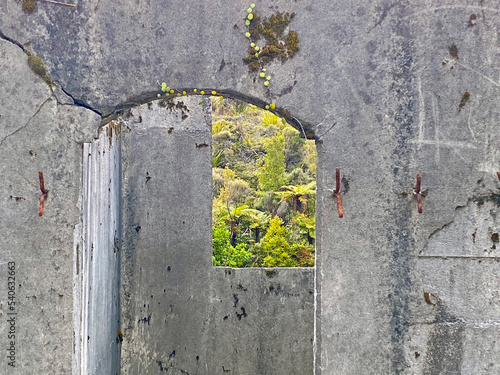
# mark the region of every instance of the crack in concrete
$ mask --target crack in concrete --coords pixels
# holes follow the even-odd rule
[[[58,84],[62,91],[72,99],[74,103],[73,105],[85,108],[92,111],[98,115],[102,117],[102,113],[94,108],[93,108],[85,102],[81,100],[76,98],[70,93],[62,87],[58,81]]]
[[[437,228],[429,235],[425,244],[419,252],[419,254],[424,253],[428,248],[429,244],[434,236],[449,227],[455,222],[455,218],[459,212],[467,207],[473,203],[477,204],[481,202],[488,201],[492,201],[498,205],[500,202],[500,195],[493,192],[486,193],[480,194],[476,192],[473,196],[468,198],[466,204],[456,206],[453,219]],[[450,256],[442,255],[444,256],[431,256],[434,257],[438,257],[449,258]],[[478,257],[484,260],[484,258],[488,259],[493,257]],[[418,255],[419,258],[427,256],[425,255]],[[472,256],[468,258],[473,258]]]
[[[22,44],[17,41],[13,39],[8,37],[0,30],[0,38],[9,42],[15,45],[21,49],[22,51],[26,53],[26,50]]]
[[[423,259],[440,259],[444,260],[453,259],[479,260],[493,260],[497,262],[500,260],[500,257],[496,256],[479,256],[459,255],[419,255],[414,257],[414,258]]]
[[[436,229],[429,235],[428,240],[429,240],[438,233],[447,228],[453,224],[455,220],[454,219],[444,224],[440,227]],[[456,216],[458,210],[465,207],[466,206],[458,206],[455,208],[455,212],[454,216]]]
[[[123,115],[126,110],[157,100],[168,99],[166,100],[177,99],[187,96],[192,96],[209,97],[209,93],[213,91],[217,92],[217,96],[221,96],[245,102],[263,109],[271,103],[264,101],[264,100],[229,89],[221,89],[203,88],[207,95],[203,96],[193,93],[194,88],[176,88],[175,91],[180,92],[186,91],[188,94],[180,97],[158,98],[159,91],[151,91],[145,92],[115,106],[103,108],[103,113],[100,128],[112,121]],[[314,126],[308,122],[294,117],[289,111],[284,108],[277,107],[273,110],[269,110],[280,117],[284,118],[288,123],[298,130],[304,133],[307,139],[317,139]]]
[[[143,93],[133,100],[129,100],[110,108],[107,108],[102,112],[94,108],[84,101],[76,98],[61,85],[60,82],[56,82],[62,91],[72,99],[75,105],[90,110],[102,117],[100,127],[121,116],[124,110],[138,106],[157,99],[158,91]],[[272,112],[283,118],[298,130],[303,132],[304,136],[309,139],[317,139],[315,132],[315,128],[310,123],[298,119],[290,114],[290,112],[283,108],[277,108]],[[218,90],[206,89],[206,92],[217,91],[219,95],[246,102],[264,109],[269,103],[263,100],[231,90]],[[22,44],[15,40],[7,36],[0,30],[0,38],[5,40],[19,47],[24,52],[29,54]],[[194,90],[186,88],[177,91],[192,91]],[[51,91],[53,92],[52,86]]]
[[[2,139],[0,141],[0,146],[2,145],[5,140],[19,132],[27,127],[30,123],[40,112],[43,107],[47,102],[53,98],[51,95],[50,97],[45,100],[40,106],[33,116],[26,122],[26,124],[17,129],[11,133],[7,135]]]
[[[336,121],[333,122],[328,129],[323,132],[322,134],[318,135],[316,135],[316,129],[323,125],[332,115],[331,114],[327,114],[321,122],[317,124],[313,127],[313,131],[315,132],[315,138],[318,142],[322,142],[325,135],[331,131],[336,124]]]
[[[76,98],[66,90],[62,86],[58,81],[57,84],[65,94],[69,96],[73,101],[75,106],[83,107],[92,111],[102,117],[101,112],[92,107],[82,100]],[[21,49],[25,53],[30,57],[31,54],[22,44],[14,39],[7,36],[0,30],[0,38],[13,44]],[[49,86],[53,94],[55,93],[51,84]],[[64,105],[58,102],[56,97],[56,100],[59,104]],[[72,105],[70,104],[63,104],[66,105]]]
[[[427,238],[426,242],[423,247],[419,250],[419,256],[419,257],[423,256],[421,255],[423,253],[427,250],[432,238],[433,237],[440,232],[449,227],[455,222],[455,217],[456,217],[459,210],[463,209],[468,206],[471,200],[472,199],[468,199],[468,201],[463,205],[459,205],[455,207],[454,216],[453,214],[453,219],[448,222],[445,223],[431,232]]]

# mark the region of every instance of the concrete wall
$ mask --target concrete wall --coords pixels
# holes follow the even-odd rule
[[[260,269],[238,270],[213,267],[211,247],[211,102],[194,97],[175,100],[172,104],[161,101],[134,108],[121,119],[123,150],[123,185],[122,308],[124,339],[122,351],[122,374],[152,374],[164,371],[168,373],[211,374],[235,373],[240,374],[304,374],[312,372],[313,308],[314,280],[312,270],[264,270]]]
[[[48,85],[27,66],[27,56],[18,46],[0,39],[0,88],[0,186],[0,230],[2,237],[0,244],[0,339],[2,350],[0,358],[0,373],[5,374],[67,374],[72,372],[72,357],[75,353],[74,321],[81,312],[74,306],[74,272],[80,242],[82,200],[81,202],[82,152],[83,142],[92,138],[101,118],[93,112],[81,107],[74,106],[72,100],[58,89],[50,90]],[[9,299],[7,295],[9,262],[15,262],[15,299]],[[49,191],[44,206],[43,216],[39,216],[40,189],[39,172],[43,172],[44,188]],[[7,350],[13,341],[15,350],[15,367],[8,366]],[[15,326],[13,331],[8,321],[15,317]],[[16,337],[8,337],[11,330]]]
[[[336,126],[325,136],[318,149],[318,279],[319,311],[317,374],[367,373],[428,374],[485,374],[498,372],[498,345],[493,337],[499,337],[499,300],[494,282],[500,275],[495,239],[500,228],[497,214],[500,182],[495,172],[500,169],[498,100],[500,93],[498,69],[499,55],[498,33],[489,27],[498,23],[498,3],[487,9],[462,3],[444,4],[425,3],[419,6],[381,5],[371,9],[380,11],[376,23],[358,24],[364,17],[353,17],[351,46],[355,46],[344,62],[342,79],[350,102],[336,108],[339,112]],[[338,220],[335,201],[324,190],[335,185],[335,167],[339,167],[349,187],[343,196],[344,219]],[[422,174],[423,213],[419,215],[414,190],[417,174]],[[470,14],[476,15],[477,23],[469,26]],[[473,357],[479,349],[485,357]],[[463,100],[466,92],[470,94],[469,101]]]
[[[267,91],[242,62],[248,47],[243,22],[248,2],[228,0],[219,1],[125,2],[97,1],[75,2],[76,8],[39,1],[33,14],[23,13],[20,2],[8,1],[0,3],[2,104],[0,138],[2,190],[2,260],[13,256],[20,264],[20,313],[28,324],[19,325],[22,341],[35,329],[35,345],[20,342],[24,374],[36,362],[41,372],[67,373],[71,366],[73,298],[70,283],[75,258],[73,232],[81,214],[76,202],[80,193],[81,145],[97,135],[97,113],[105,117],[156,98],[160,80],[178,89],[214,89],[260,104],[275,102],[278,111],[290,113],[318,143],[317,245],[316,374],[496,373],[499,361],[498,234],[500,230],[498,219],[500,146],[498,105],[500,94],[499,7],[496,1],[417,0],[412,2],[323,0],[314,2],[266,1],[257,4],[256,11],[266,16],[277,10],[297,13],[290,26],[299,34],[301,51],[293,59],[267,67],[274,78]],[[131,144],[146,155],[143,161],[124,156],[128,173],[137,168],[124,197],[124,228],[133,223],[142,230],[122,234],[129,247],[130,266],[123,278],[137,277],[145,287],[123,284],[132,292],[123,313],[129,325],[150,315],[140,309],[138,296],[152,298],[162,306],[168,299],[156,301],[164,289],[176,297],[175,282],[150,293],[152,269],[158,272],[168,261],[185,262],[183,252],[167,253],[166,261],[150,261],[136,249],[180,248],[194,260],[190,273],[176,276],[188,287],[198,287],[207,294],[184,302],[179,308],[198,306],[206,317],[218,316],[216,298],[226,311],[231,305],[231,277],[252,278],[251,301],[262,299],[266,277],[240,270],[230,276],[220,270],[210,271],[201,248],[211,246],[202,233],[184,243],[182,220],[209,226],[207,188],[174,171],[175,154],[200,167],[197,173],[208,183],[209,171],[201,168],[208,149],[189,148],[199,131],[177,139],[165,156],[170,164],[160,166],[163,174],[179,177],[162,183],[168,193],[187,192],[195,199],[183,210],[156,186],[152,196],[174,208],[172,227],[137,223],[131,213],[143,221],[153,203],[146,200],[154,175],[145,186],[148,147],[137,140]],[[177,325],[167,336],[179,345],[174,362],[156,346],[141,346],[153,332],[146,326],[130,326],[131,344],[125,343],[124,370],[150,366],[154,357],[167,366],[196,371],[196,354],[201,358],[215,348],[199,343],[181,345],[200,323],[180,309],[172,312],[194,326]],[[53,93],[28,68],[22,48],[42,57],[53,80],[71,97],[56,89]],[[304,292],[312,279],[299,271],[278,271],[284,283]],[[344,219],[338,219],[336,204],[328,189],[334,188],[336,167],[342,170]],[[36,217],[39,194],[37,171],[44,171],[50,195],[43,218]],[[418,214],[413,189],[417,173],[422,174],[423,214]],[[141,138],[158,147],[170,138]],[[155,219],[167,220],[169,212],[157,212]],[[212,284],[202,285],[195,270]],[[231,366],[246,358],[233,356]],[[250,321],[251,314],[234,323]],[[155,236],[143,236],[155,227]],[[53,320],[69,322],[55,327]],[[34,348],[47,347],[46,353]]]

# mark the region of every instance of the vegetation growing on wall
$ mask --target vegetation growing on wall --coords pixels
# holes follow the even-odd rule
[[[289,267],[314,266],[316,152],[314,142],[300,137],[300,133],[274,114],[243,103],[214,97],[212,131],[213,135],[212,154],[213,178],[213,258],[215,266],[246,267]]]
[[[38,0],[22,0],[22,8],[25,13],[33,13],[36,8],[36,1]]]
[[[285,13],[277,12],[267,18],[261,18],[255,11],[256,4],[251,4],[247,10],[244,22],[248,29],[245,35],[250,41],[248,49],[249,55],[242,60],[247,64],[249,64],[251,73],[259,71],[259,76],[262,80],[264,86],[268,89],[272,77],[267,71],[266,65],[278,58],[283,63],[289,58],[293,58],[299,50],[299,38],[297,32],[288,29],[290,22],[295,17],[295,13]],[[216,97],[220,95],[215,89],[206,89],[190,88],[186,89],[172,88],[165,82],[161,82],[161,93],[157,93],[157,97],[167,99],[189,95],[209,95]],[[263,107],[268,110],[274,111],[277,105],[271,100],[266,104],[258,103]],[[289,112],[282,108],[275,111],[290,120],[292,117]],[[261,48],[258,44],[260,40],[264,40],[266,44]]]
[[[255,12],[255,4],[252,4],[247,10],[247,15],[245,21],[248,31],[244,34],[250,39],[250,44],[248,50],[248,56],[242,60],[249,65],[250,72],[255,72],[260,71],[259,76],[264,79],[264,85],[268,87],[271,77],[267,72],[266,65],[278,58],[282,62],[294,57],[299,50],[299,38],[297,33],[291,30],[285,35],[291,21],[295,17],[295,13],[285,13],[277,12],[267,18],[262,18]],[[265,46],[258,46],[261,40],[265,41]]]
[[[51,86],[54,84],[51,78],[50,77],[47,73],[47,69],[43,61],[40,57],[32,55],[32,54],[26,51],[24,52],[27,53],[28,57],[28,65],[33,72],[42,78],[45,82]]]

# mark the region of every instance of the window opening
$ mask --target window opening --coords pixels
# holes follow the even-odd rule
[[[273,113],[243,102],[215,96],[212,100],[212,194],[213,262],[215,266],[236,267],[314,267],[315,255],[315,199],[316,177],[316,147],[314,141],[302,138],[300,132]]]

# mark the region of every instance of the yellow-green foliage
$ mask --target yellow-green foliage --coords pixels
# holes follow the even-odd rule
[[[267,126],[270,125],[276,125],[279,129],[283,129],[287,124],[285,120],[274,114],[266,111],[264,114],[262,121],[262,124]]]
[[[283,220],[276,216],[270,221],[269,228],[265,236],[262,240],[260,246],[262,253],[263,260],[262,265],[264,267],[290,267],[297,266],[297,256],[294,257],[293,251],[287,239],[289,236],[287,229],[283,224]]]
[[[259,187],[264,191],[279,191],[280,187],[286,183],[285,168],[285,137],[282,133],[268,139],[264,142],[264,147],[266,154],[264,158],[264,164],[260,170],[259,181]]]
[[[212,134],[214,135],[218,134],[224,129],[227,124],[226,121],[222,120],[220,121],[214,122],[212,125]]]
[[[214,99],[214,116],[212,144],[213,162],[213,219],[214,241],[214,264],[236,267],[255,266],[314,266],[315,173],[316,167],[314,141],[307,141],[300,137],[300,133],[274,114],[248,105],[244,113],[233,109],[239,105],[229,100],[220,101]],[[271,220],[275,216],[273,230],[269,231]]]

